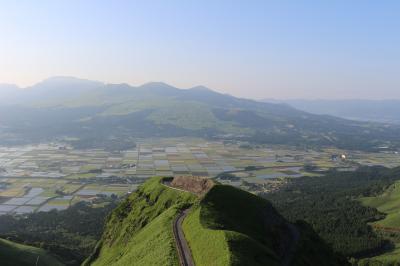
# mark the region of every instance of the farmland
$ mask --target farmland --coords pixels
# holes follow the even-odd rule
[[[9,213],[24,214],[41,211],[63,210],[81,201],[91,202],[100,197],[121,197],[135,190],[137,186],[152,176],[192,176],[215,177],[222,173],[231,173],[229,178],[218,178],[220,182],[238,186],[254,192],[266,192],[278,189],[287,179],[307,175],[314,176],[330,168],[335,168],[341,171],[352,170],[359,165],[383,165],[392,167],[400,164],[400,156],[395,153],[369,153],[330,149],[309,150],[277,145],[248,146],[241,143],[225,143],[221,141],[207,141],[200,139],[138,139],[136,148],[124,151],[114,152],[98,149],[79,150],[62,143],[48,143],[28,146],[0,147],[0,215]],[[341,154],[346,154],[346,160],[338,159]]]

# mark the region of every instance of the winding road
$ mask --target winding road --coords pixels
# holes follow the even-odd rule
[[[188,243],[186,239],[182,228],[182,224],[184,220],[189,213],[192,208],[188,208],[181,211],[174,220],[173,225],[173,233],[178,253],[179,261],[181,266],[195,266]],[[170,189],[181,191],[188,192],[188,191],[177,188],[171,186],[171,181],[167,180],[162,180],[162,184]]]
[[[181,211],[173,221],[173,233],[178,253],[179,261],[181,266],[195,266],[189,245],[186,239],[182,228],[182,224],[184,220],[190,212],[192,208],[188,208]],[[281,266],[289,266],[291,263],[295,253],[300,236],[298,229],[292,224],[287,224],[288,230],[290,231],[291,237],[290,245],[286,249],[282,257]],[[163,180],[162,184],[168,188],[180,191],[188,191],[177,188],[171,186],[170,181]]]
[[[184,210],[178,215],[174,221],[173,226],[173,231],[176,244],[178,252],[180,263],[181,266],[193,266],[195,265],[192,257],[190,249],[188,243],[185,238],[184,233],[182,229],[182,223],[190,211],[190,208]]]

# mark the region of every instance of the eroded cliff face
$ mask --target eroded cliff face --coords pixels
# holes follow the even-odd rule
[[[173,187],[191,192],[195,194],[200,196],[206,194],[215,184],[213,180],[207,178],[199,177],[177,176],[178,177],[174,177],[174,178],[170,184]]]

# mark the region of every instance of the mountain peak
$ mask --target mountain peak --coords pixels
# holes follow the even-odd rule
[[[149,82],[147,83],[146,83],[140,86],[140,88],[168,88],[177,89],[177,88],[170,85],[164,82]]]
[[[178,93],[181,90],[177,88],[163,82],[148,82],[138,87],[141,89],[145,89],[145,90],[150,92],[155,93],[162,95],[169,95]]]
[[[203,91],[205,91],[214,92],[214,91],[207,87],[200,85],[198,86],[197,86],[190,88],[190,90]]]

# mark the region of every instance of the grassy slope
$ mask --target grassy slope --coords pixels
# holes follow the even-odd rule
[[[39,248],[18,244],[4,239],[0,239],[0,265],[5,266],[26,266],[35,265],[39,256],[38,266],[52,266],[63,265],[54,257],[44,250]]]
[[[191,247],[193,256],[197,266],[214,265],[281,265],[276,248],[284,242],[291,239],[286,226],[286,222],[275,210],[268,201],[247,192],[228,186],[217,185],[210,191],[200,203],[195,205],[183,224],[185,235]],[[313,231],[308,225],[298,224],[300,239],[293,257],[293,265],[347,265],[338,259]]]
[[[266,200],[244,191],[230,186],[217,185],[211,190],[201,202],[201,207],[200,222],[204,227],[219,230],[223,230],[231,251],[231,265],[273,265],[278,263],[278,260],[272,249],[274,239],[279,242],[281,236],[278,233],[279,227],[284,221]],[[264,224],[265,215],[268,215],[271,220],[267,221],[268,227]],[[266,237],[271,237],[270,241],[265,241]]]
[[[280,261],[277,247],[290,240],[290,234],[285,220],[279,215],[268,201],[247,192],[229,186],[217,185],[210,190],[200,202],[191,194],[167,188],[160,184],[160,178],[153,178],[142,186],[117,208],[112,214],[107,224],[102,239],[94,253],[83,265],[179,265],[172,230],[172,223],[180,208],[193,204],[192,210],[183,223],[183,228],[197,266],[250,265],[281,265]],[[305,230],[300,229],[301,239],[297,250],[294,255],[296,265],[343,265],[333,263],[329,264],[321,263],[324,259],[331,260],[330,254],[314,235]]]
[[[155,123],[155,124],[168,125],[172,125],[181,128],[191,130],[198,130],[217,127],[224,132],[231,133],[255,133],[252,129],[242,127],[233,122],[220,120],[215,117],[210,106],[200,103],[194,101],[182,102],[169,98],[164,98],[160,99],[146,99],[146,101],[137,101],[114,105],[101,114],[108,116],[130,114],[141,111],[149,110],[153,110],[149,116],[146,119]]]
[[[261,244],[255,240],[261,236],[264,232],[264,226],[259,222],[262,218],[262,214],[259,208],[264,208],[267,202],[253,195],[229,186],[216,185],[197,206],[184,222],[183,227],[187,238],[190,244],[195,262],[197,266],[206,265],[279,265],[279,261],[273,251],[267,246]]]
[[[196,207],[185,219],[183,225],[185,236],[190,245],[192,251],[192,255],[197,265],[211,265],[209,266],[218,265],[230,265],[231,259],[229,249],[226,239],[226,233],[223,231],[218,231],[206,228],[203,227],[200,222],[200,208]]]
[[[385,227],[400,228],[400,182],[396,182],[386,190],[383,194],[373,197],[366,197],[359,199],[363,205],[373,207],[386,214],[387,214],[385,218],[381,220],[374,222],[374,224]],[[370,259],[365,259],[364,262],[373,263],[370,261],[375,261],[379,266],[379,263],[384,263],[389,264],[394,263],[400,261],[400,243],[396,243],[395,248],[391,251],[378,256],[374,257]],[[360,265],[364,265],[361,262]]]
[[[373,207],[386,214],[385,219],[375,222],[375,224],[387,227],[400,227],[400,182],[397,182],[390,187],[381,195],[373,197],[365,197],[361,199],[362,204],[368,206]]]
[[[114,211],[107,224],[105,230],[102,240],[99,244],[96,252],[84,264],[90,264],[92,260],[94,265],[178,265],[178,260],[172,230],[172,222],[178,211],[179,206],[193,202],[194,196],[188,193],[178,191],[167,188],[160,184],[160,178],[153,178],[134,193]]]

